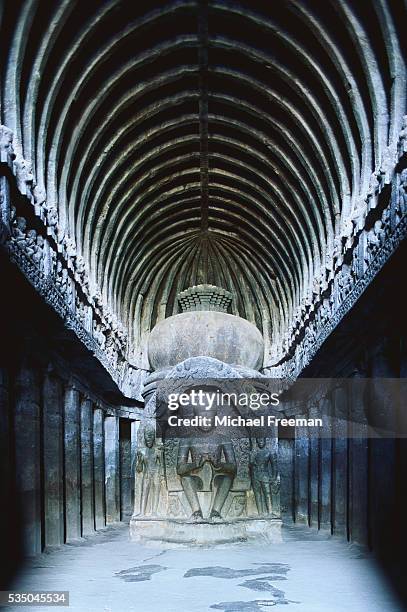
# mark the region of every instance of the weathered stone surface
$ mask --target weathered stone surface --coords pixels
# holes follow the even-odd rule
[[[105,459],[104,442],[104,420],[103,411],[99,408],[95,408],[93,414],[93,455],[94,477],[94,498],[95,528],[97,530],[102,528],[106,525],[105,514],[105,484],[104,463]]]
[[[312,612],[343,612],[347,610],[362,612],[401,612],[402,606],[392,587],[385,581],[379,565],[371,562],[370,555],[363,554],[356,546],[348,546],[334,538],[314,536],[305,526],[283,531],[284,542],[280,544],[249,543],[235,546],[199,547],[165,550],[158,546],[154,549],[129,542],[127,525],[118,525],[87,539],[87,546],[72,546],[67,550],[56,551],[32,563],[16,582],[16,590],[26,592],[35,584],[41,584],[44,591],[53,590],[62,579],[67,583],[75,585],[75,598],[79,606],[96,612],[110,606],[114,612],[163,610],[164,605],[166,612],[211,612],[215,610],[227,612],[276,612],[293,610]]]
[[[346,536],[347,520],[346,516],[348,500],[348,484],[347,463],[348,441],[345,421],[345,427],[340,424],[340,430],[334,432],[336,437],[332,441],[333,480],[332,485],[333,500],[332,515],[333,532],[338,535]],[[334,393],[333,402],[335,414],[347,414],[348,407],[346,394],[343,389],[339,389]]]
[[[324,529],[331,530],[332,522],[332,506],[331,502],[332,496],[332,440],[328,438],[320,441],[321,446],[319,486],[320,488],[320,527]]]
[[[198,523],[172,519],[160,519],[131,517],[130,526],[130,535],[133,541],[144,543],[155,543],[165,547],[178,546],[205,546],[228,544],[243,542],[259,542],[273,544],[282,542],[281,529],[281,519],[236,519],[220,523],[204,522]]]
[[[143,538],[171,540],[180,543],[196,544],[229,542],[248,538],[251,531],[256,531],[261,517],[266,517],[268,521],[280,515],[280,483],[276,432],[268,438],[258,436],[257,442],[245,426],[239,433],[229,432],[227,427],[216,427],[214,417],[216,410],[212,407],[209,411],[199,404],[181,408],[178,416],[205,416],[210,422],[193,428],[182,436],[171,435],[156,399],[157,389],[149,394],[139,433],[136,466],[135,506],[130,533],[135,539]],[[223,392],[243,392],[245,382],[238,370],[212,357],[193,357],[164,372],[169,392],[179,394],[205,381],[216,380],[217,389]],[[231,414],[239,415],[245,409],[234,404],[228,408]],[[160,430],[154,420],[160,414]],[[190,525],[196,525],[196,535]],[[258,377],[259,373],[251,373]]]
[[[216,286],[207,284],[196,285],[183,291],[178,294],[178,301],[183,312],[194,311],[208,311],[227,312],[231,305],[233,297],[232,293]]]
[[[306,428],[296,428],[296,434],[294,451],[295,453],[295,465],[294,469],[295,481],[295,520],[300,523],[309,524],[309,460],[310,442]]]
[[[24,551],[26,555],[34,555],[40,553],[42,548],[41,535],[41,484],[40,467],[41,463],[40,448],[40,386],[39,373],[35,366],[27,362],[20,367],[15,381],[15,413],[14,418],[16,483],[19,496],[22,524]]]
[[[278,450],[279,454],[278,459],[281,486],[280,491],[280,503],[281,517],[284,523],[292,523],[294,519],[294,510],[293,506],[294,494],[294,439],[279,439],[278,446]]]
[[[10,417],[10,383],[8,370],[4,367],[0,367],[0,456],[1,460],[0,467],[1,482],[4,489],[4,494],[5,498],[10,496],[12,488],[11,465],[11,435],[12,425]]]
[[[132,461],[134,456],[132,446],[132,421],[125,419],[120,419],[119,423],[120,467],[120,520],[124,520],[132,515],[133,509],[134,492],[133,489],[134,485],[132,467]]]
[[[65,476],[65,535],[66,541],[76,540],[81,537],[81,506],[80,499],[81,493],[80,482],[80,406],[79,391],[69,383],[65,390],[64,407],[64,454]]]
[[[120,476],[119,472],[120,468],[119,447],[119,419],[115,416],[105,416],[104,423],[104,447],[105,469],[105,493],[106,515],[106,523],[112,523],[120,520]]]
[[[255,326],[244,319],[226,313],[210,311],[204,312],[187,312],[170,317],[159,323],[151,332],[148,343],[148,352],[150,364],[153,369],[158,370],[170,366],[174,366],[188,358],[202,355],[215,358],[228,364],[245,366],[258,370],[262,364],[264,345],[261,334]]]
[[[64,544],[64,462],[63,407],[63,392],[61,381],[49,371],[45,376],[43,384],[43,450],[44,472],[44,543],[46,547]]]
[[[87,535],[93,532],[95,527],[94,522],[94,493],[93,488],[94,484],[93,455],[93,408],[92,401],[88,398],[83,398],[80,405],[81,417],[81,429],[80,433],[81,453],[81,531],[82,535]]]

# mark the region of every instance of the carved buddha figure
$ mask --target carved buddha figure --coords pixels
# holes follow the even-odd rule
[[[210,488],[213,492],[212,503],[209,518],[213,520],[222,520],[221,512],[236,474],[236,461],[231,441],[214,430],[214,418],[216,411],[212,408],[208,411],[203,404],[194,407],[194,416],[207,416],[206,423],[198,427],[197,435],[185,438],[180,441],[177,460],[177,472],[181,479],[182,486],[192,511],[192,519],[201,520],[203,516],[197,493],[203,489],[202,470],[207,462],[211,470]]]

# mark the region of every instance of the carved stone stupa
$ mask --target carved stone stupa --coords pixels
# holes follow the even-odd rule
[[[143,419],[139,431],[136,466],[135,509],[129,529],[134,540],[156,540],[173,544],[204,545],[247,540],[260,533],[272,540],[279,538],[280,523],[278,457],[278,442],[275,430],[257,431],[244,427],[214,427],[214,406],[181,405],[176,413],[179,418],[206,417],[206,421],[177,436],[166,425],[165,410],[158,398],[162,384],[176,395],[204,385],[225,393],[236,393],[249,387],[255,391],[255,381],[262,378],[260,371],[264,349],[262,335],[255,326],[242,318],[228,313],[233,297],[229,291],[209,285],[200,285],[181,292],[178,297],[182,312],[159,322],[151,332],[148,349],[150,363],[154,371],[146,380],[143,394],[146,402]],[[247,416],[247,408],[232,404],[227,407],[227,416]]]
[[[151,332],[148,345],[148,354],[151,367],[156,371],[176,365],[188,358],[199,356],[212,357],[228,364],[258,370],[262,364],[264,345],[262,335],[255,325],[240,317],[226,313],[232,301],[232,293],[211,285],[198,285],[180,293],[178,299],[183,312],[168,318],[158,323]]]

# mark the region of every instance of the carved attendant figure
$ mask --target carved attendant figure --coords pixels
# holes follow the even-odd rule
[[[25,217],[17,217],[15,221],[15,225],[13,225],[13,231],[12,229],[13,236],[13,240],[23,249],[25,244],[26,238],[26,233],[27,225]]]
[[[44,272],[45,266],[45,242],[43,236],[39,234],[37,237],[36,246],[35,253],[34,251],[33,258],[34,260],[37,264],[41,272]]]
[[[250,455],[250,469],[253,492],[254,492],[256,504],[259,515],[270,515],[272,511],[272,492],[276,494],[278,486],[277,466],[273,460],[272,453],[266,446],[266,442],[265,438],[257,438],[257,447],[253,448]]]
[[[0,125],[0,162],[7,162],[15,157],[13,149],[13,132],[8,128],[6,126]]]
[[[14,162],[15,166],[15,170],[17,185],[20,192],[24,195],[30,195],[33,182],[34,179],[32,167],[32,163],[22,158],[19,158]]]
[[[27,235],[25,245],[25,250],[27,254],[31,257],[33,257],[33,256],[36,251],[36,244],[37,234],[35,230],[34,229],[30,229],[27,233]]]
[[[46,220],[47,218],[47,225],[54,230],[55,230],[58,224],[58,212],[56,206],[50,206],[48,210],[47,211]]]
[[[142,479],[141,492],[141,503],[140,512],[144,517],[147,513],[148,504],[150,501],[150,512],[154,517],[157,513],[161,480],[162,464],[162,450],[155,445],[155,432],[153,427],[146,426],[144,433],[144,437],[145,449],[137,451],[136,471]]]

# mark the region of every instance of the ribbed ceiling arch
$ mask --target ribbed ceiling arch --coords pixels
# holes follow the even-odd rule
[[[386,147],[397,138],[405,105],[405,71],[401,49],[402,2],[379,0],[359,2],[349,0],[205,1],[146,2],[57,0],[29,0],[4,3],[4,35],[0,52],[5,68],[5,87],[2,93],[2,121],[14,131],[17,151],[32,162],[37,184],[46,189],[48,202],[57,204],[61,224],[73,237],[88,266],[93,286],[129,328],[134,357],[144,364],[145,337],[157,321],[178,311],[176,293],[196,283],[207,282],[229,289],[234,295],[232,311],[254,322],[265,335],[267,351],[280,342],[295,312],[309,292],[356,200],[366,193],[372,172],[379,167]]]

